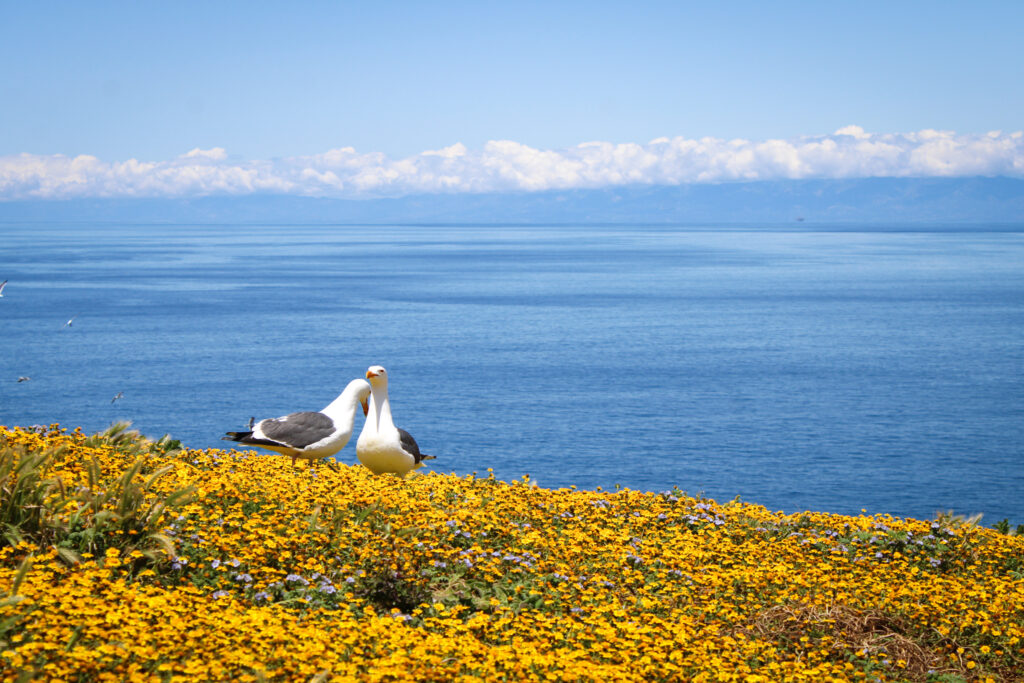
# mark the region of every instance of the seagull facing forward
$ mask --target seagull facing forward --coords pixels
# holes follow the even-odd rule
[[[277,418],[264,419],[254,424],[250,421],[250,430],[243,432],[228,432],[222,439],[255,446],[291,456],[293,467],[297,457],[312,461],[328,457],[342,450],[350,439],[354,428],[356,407],[361,405],[365,416],[368,409],[367,401],[371,391],[370,385],[364,379],[355,379],[347,385],[343,392],[330,404],[318,412],[306,411],[293,413]]]
[[[357,443],[357,457],[362,464],[376,474],[393,473],[403,478],[409,471],[423,467],[423,460],[436,458],[434,456],[421,453],[416,441],[408,432],[394,426],[388,396],[388,378],[386,370],[380,366],[370,366],[365,375],[372,389],[367,417]]]

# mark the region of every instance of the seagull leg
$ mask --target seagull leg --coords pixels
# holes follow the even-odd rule
[[[296,462],[296,455],[293,454],[291,457],[291,465],[293,469],[294,469]]]

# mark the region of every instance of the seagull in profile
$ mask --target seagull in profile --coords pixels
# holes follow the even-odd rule
[[[77,317],[77,315],[71,318],[65,323],[63,327],[71,327],[73,322]]]
[[[355,379],[349,383],[341,394],[331,403],[320,411],[308,411],[292,413],[281,417],[264,419],[254,424],[251,417],[249,431],[239,432],[229,432],[221,439],[256,446],[292,457],[292,467],[298,457],[312,461],[328,457],[340,451],[349,441],[353,432],[356,408],[361,405],[365,416],[368,409],[368,400],[371,390],[370,384],[362,379]]]
[[[17,380],[18,383],[29,381],[31,380],[31,378],[27,376],[19,376]]]
[[[388,395],[388,376],[385,368],[378,366],[370,366],[365,375],[372,389],[367,417],[357,443],[357,457],[362,464],[376,474],[391,472],[403,478],[409,471],[422,467],[424,460],[436,458],[435,456],[422,454],[414,438],[406,431],[395,426],[393,422]]]
[[[111,403],[112,404],[123,397],[123,392],[119,392],[112,398]]]
[[[5,279],[1,284],[0,282],[0,297],[3,297],[3,291],[6,286],[8,282],[9,281]]]

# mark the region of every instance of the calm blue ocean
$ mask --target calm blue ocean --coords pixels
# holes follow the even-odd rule
[[[590,227],[142,226],[0,224],[0,280],[10,279],[0,303],[0,425],[61,424],[93,432],[125,418],[151,437],[168,433],[193,448],[222,447],[222,432],[242,428],[248,420],[322,407],[372,363],[388,367],[395,421],[415,436],[438,472],[493,472],[504,480],[528,474],[541,485],[664,490],[675,486],[722,501],[737,497],[778,510],[887,513],[928,518],[941,509],[1024,523],[1024,230],[853,227],[835,229]],[[339,460],[356,462],[351,443]]]

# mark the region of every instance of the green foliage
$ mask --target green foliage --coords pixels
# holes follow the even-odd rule
[[[373,606],[384,611],[395,609],[402,613],[410,613],[419,605],[430,600],[430,595],[425,589],[414,582],[408,580],[400,574],[383,568],[379,568],[364,576],[354,594],[367,600]]]
[[[183,449],[180,441],[172,439],[166,434],[156,441],[146,438],[136,430],[128,430],[132,423],[128,421],[120,421],[112,424],[106,431],[92,435],[86,438],[84,445],[88,447],[109,446],[116,452],[137,456],[142,456],[151,454],[168,455]]]
[[[956,513],[952,510],[936,512],[935,519],[938,524],[946,526],[977,526],[983,516],[980,512],[970,516],[966,516]]]
[[[977,523],[981,516],[977,515],[968,518],[949,512],[937,514],[927,533],[915,532],[905,528],[890,528],[885,520],[876,518],[869,528],[847,524],[840,528],[823,528],[813,515],[798,515],[781,524],[766,524],[756,519],[745,520],[741,518],[734,520],[735,526],[745,526],[771,540],[792,539],[827,556],[844,555],[856,562],[885,563],[901,560],[928,572],[943,573],[957,572],[970,565],[991,539],[977,532],[982,528]],[[1009,572],[1019,568],[1015,558],[1007,558],[1004,568]]]
[[[0,443],[0,540],[11,546],[26,542],[39,547],[53,547],[66,563],[78,563],[85,552],[97,554],[116,547],[123,554],[138,550],[149,564],[174,555],[173,543],[160,531],[166,511],[185,503],[192,496],[193,487],[185,487],[165,494],[155,491],[154,484],[174,467],[169,465],[146,472],[151,454],[167,452],[175,447],[169,438],[154,442],[126,430],[127,423],[120,423],[104,433],[87,439],[91,447],[108,445],[139,457],[122,473],[104,473],[95,458],[86,465],[86,481],[77,484],[50,473],[68,452],[66,448],[51,448],[33,453],[20,444]]]
[[[32,565],[32,557],[26,557],[21,563],[13,579],[11,588],[8,595],[0,600],[0,640],[0,651],[8,648],[10,644],[10,636],[17,632],[19,624],[30,614],[33,608],[21,612],[2,609],[12,607],[22,602],[26,597],[19,594],[19,589]]]
[[[0,447],[0,523],[5,541],[11,545],[17,544],[24,534],[37,535],[50,524],[51,508],[45,503],[55,495],[65,494],[63,482],[59,477],[47,477],[50,466],[63,456],[64,448],[53,448],[34,453],[19,445],[11,446],[5,444]]]
[[[1004,518],[1004,519],[994,524],[992,528],[1001,533],[1013,536],[1024,536],[1024,524],[1019,524],[1014,528],[1012,528],[1008,519],[1009,518]]]

